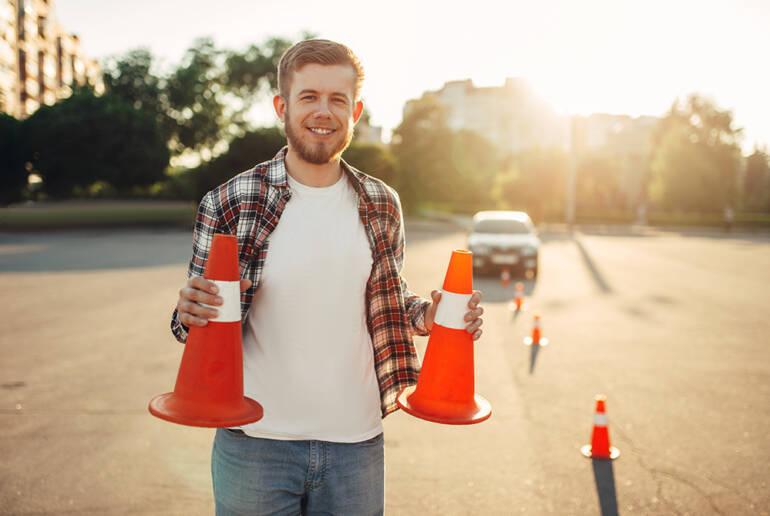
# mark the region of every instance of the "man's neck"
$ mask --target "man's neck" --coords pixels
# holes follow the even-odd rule
[[[292,178],[304,185],[314,187],[324,187],[333,185],[338,181],[342,174],[342,170],[339,158],[324,164],[316,164],[310,163],[302,159],[289,147],[288,151],[285,157],[285,164],[288,172]]]

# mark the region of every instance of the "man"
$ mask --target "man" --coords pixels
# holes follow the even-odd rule
[[[204,326],[222,302],[213,283],[201,278],[213,233],[222,232],[238,235],[242,298],[244,393],[263,404],[264,418],[237,429],[217,429],[212,454],[212,476],[217,514],[382,514],[384,503],[384,468],[382,418],[396,409],[395,399],[400,389],[416,383],[419,366],[411,336],[429,334],[441,293],[434,291],[430,301],[410,293],[400,275],[403,262],[404,229],[399,198],[393,189],[346,164],[340,157],[350,141],[363,107],[359,97],[364,72],[356,56],[346,46],[322,39],[298,42],[281,57],[278,73],[279,94],[274,97],[274,109],[285,127],[287,146],[273,159],[239,175],[203,196],[197,216],[188,282],[180,292],[171,327],[178,340],[184,343],[189,326]],[[475,292],[468,305],[467,330],[476,340],[481,336],[481,293]]]

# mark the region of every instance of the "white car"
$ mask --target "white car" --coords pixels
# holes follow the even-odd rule
[[[473,267],[475,273],[494,271],[498,272],[506,268],[512,272],[517,271],[529,278],[537,277],[540,240],[530,217],[523,211],[480,211],[474,215],[471,232],[468,238],[468,246],[473,255]]]

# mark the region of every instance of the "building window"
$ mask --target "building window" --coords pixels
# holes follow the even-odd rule
[[[38,36],[44,39],[45,39],[45,32],[46,18],[42,16],[38,16]]]
[[[26,73],[26,55],[23,50],[19,50],[19,73],[20,81],[23,85],[25,83],[27,74]]]
[[[61,37],[57,37],[57,78],[59,87],[63,86],[64,82],[63,81],[63,62],[62,41]]]
[[[70,56],[71,79],[71,84],[74,85],[78,83],[78,79],[76,69],[76,57],[73,53]]]
[[[38,98],[40,103],[42,104],[44,99],[45,83],[44,65],[45,57],[45,53],[42,51],[38,51],[38,86],[39,84],[38,93]]]
[[[24,7],[25,0],[18,0],[18,14],[17,18],[18,28],[17,27],[18,35],[18,40],[25,40],[25,5]]]

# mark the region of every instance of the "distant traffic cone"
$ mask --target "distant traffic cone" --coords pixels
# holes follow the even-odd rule
[[[511,276],[510,271],[506,268],[504,268],[501,272],[500,280],[501,284],[503,287],[507,287],[510,283],[511,279]]]
[[[191,326],[185,346],[175,387],[173,392],[159,395],[150,401],[149,410],[156,417],[183,425],[205,427],[232,427],[260,420],[264,412],[261,405],[252,399],[244,397],[239,276],[236,236],[215,233],[204,272],[205,278],[216,282],[224,302],[218,307],[219,315],[203,327]]]
[[[491,407],[488,401],[474,391],[474,343],[471,335],[464,329],[467,323],[464,318],[472,292],[472,252],[464,250],[453,250],[443,286],[441,299],[438,305],[417,385],[404,388],[397,397],[397,405],[411,415],[430,421],[447,424],[470,424],[482,422],[491,416]]]
[[[534,315],[533,329],[531,337],[524,337],[524,344],[528,346],[548,346],[548,339],[541,336],[540,319],[540,315]]]
[[[515,286],[515,294],[513,300],[509,304],[509,310],[521,311],[523,303],[523,287],[524,289],[523,283],[517,282]]]
[[[608,420],[605,405],[606,397],[602,395],[595,396],[596,404],[593,429],[592,433],[591,444],[585,445],[581,448],[581,453],[588,458],[599,459],[614,459],[618,457],[620,453],[617,448],[610,446],[610,442],[608,430]]]

